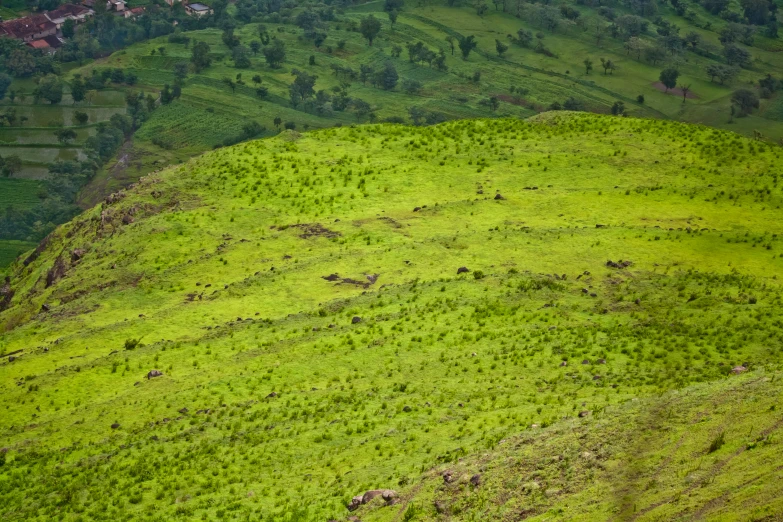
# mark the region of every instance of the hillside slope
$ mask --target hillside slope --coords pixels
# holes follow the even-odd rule
[[[578,24],[557,15],[555,29],[545,30],[536,22],[537,4],[501,2],[480,17],[473,6],[449,7],[454,2],[408,2],[393,27],[381,1],[351,7],[318,25],[327,38],[318,48],[295,22],[298,13],[309,10],[300,3],[283,17],[265,16],[262,23],[239,24],[234,34],[245,47],[258,40],[261,26],[286,47],[286,59],[278,69],[268,66],[262,53],[248,55],[248,68],[236,68],[220,28],[186,31],[187,42],[172,43],[166,36],[141,42],[73,71],[87,78],[95,71],[121,70],[135,75],[146,89],[159,90],[176,82],[175,65],[189,62],[196,42],[208,43],[213,60],[209,68],[190,72],[182,84],[182,97],[156,111],[135,136],[124,160],[100,174],[82,194],[82,203],[90,207],[105,196],[107,188],[115,190],[149,172],[193,157],[241,134],[243,126],[253,121],[265,127],[267,135],[276,132],[275,118],[303,130],[392,118],[409,121],[412,106],[434,118],[527,117],[572,99],[584,110],[607,114],[618,101],[633,116],[675,120],[704,124],[751,136],[758,132],[773,144],[783,138],[783,90],[761,97],[760,106],[745,118],[731,116],[733,90],[754,87],[767,73],[778,79],[783,75],[780,39],[769,39],[756,30],[754,46],[747,46],[754,62],[727,82],[710,81],[706,67],[723,63],[719,33],[729,25],[694,2],[695,17],[678,16],[673,5],[660,5],[660,16],[649,16],[648,27],[638,39],[644,50],[662,46],[663,27],[697,35],[699,46],[665,53],[663,59],[650,61],[630,53],[625,37],[611,37],[605,6],[588,7],[585,2],[561,2],[579,16]],[[314,91],[323,91],[318,103],[291,105],[289,88],[296,70],[315,76]],[[397,86],[387,90],[358,75],[363,67],[379,72],[390,62],[398,75]],[[687,101],[676,90],[664,92],[658,81],[662,69],[672,66],[681,72],[678,85],[688,85],[691,93]],[[411,58],[407,46],[418,42],[434,54],[444,52],[444,69]],[[373,112],[359,113],[353,107],[338,110],[336,103],[326,102],[342,87],[349,98],[366,101]],[[356,27],[369,15],[375,16],[383,27],[371,47]],[[446,41],[475,35],[477,48],[466,59]],[[536,35],[536,43],[514,43],[520,29]],[[599,64],[607,59],[617,67],[608,75]],[[496,41],[509,47],[500,57],[496,50]],[[615,5],[616,17],[630,12]],[[496,97],[497,108],[487,104],[491,97]],[[261,97],[257,93],[258,86],[269,91]],[[594,69],[586,70],[585,59],[594,64]],[[418,88],[405,88],[409,83],[418,83]]]
[[[374,488],[393,488],[422,506],[420,515],[361,507],[370,516],[432,518],[434,508],[410,489],[425,471],[423,495],[434,495],[427,469],[467,456],[471,459],[535,425],[563,432],[581,411],[606,412],[610,421],[590,438],[619,429],[616,415],[648,415],[632,399],[660,411],[660,394],[724,378],[739,363],[753,370],[752,381],[781,366],[781,247],[779,149],[722,131],[670,122],[551,112],[529,120],[459,121],[423,128],[376,125],[294,133],[222,149],[150,176],[61,227],[13,269],[1,296],[0,432],[6,451],[0,474],[0,517],[10,520],[172,518],[302,520],[344,519],[352,496]],[[664,486],[645,492],[638,509],[670,496]],[[769,411],[755,429],[767,430],[776,419]],[[713,434],[711,423],[693,444]],[[774,436],[764,455],[778,451]],[[703,507],[707,494],[692,499]]]
[[[434,468],[401,496],[404,500],[396,510],[371,504],[358,513],[365,520],[392,520],[401,513],[413,512],[416,519],[470,520],[684,520],[779,520],[783,509],[779,436],[783,421],[778,409],[781,399],[780,373],[757,373],[741,379],[737,377],[637,401],[559,423],[549,428],[532,430],[500,442],[497,449]]]

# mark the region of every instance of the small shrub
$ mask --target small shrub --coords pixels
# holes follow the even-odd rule
[[[416,504],[409,504],[402,518],[403,522],[409,522],[417,519],[419,515],[420,510]]]
[[[712,453],[720,449],[725,443],[725,432],[721,432],[711,443],[708,450],[708,453]]]

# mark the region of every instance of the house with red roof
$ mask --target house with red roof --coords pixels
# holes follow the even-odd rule
[[[0,23],[0,36],[14,38],[25,42],[29,42],[53,35],[56,35],[57,29],[57,25],[50,20],[43,14],[37,14],[26,17],[7,21]]]
[[[90,17],[94,15],[94,11],[82,5],[70,4],[64,4],[52,11],[43,13],[56,25],[59,31],[66,20],[70,19],[77,23],[83,23]]]

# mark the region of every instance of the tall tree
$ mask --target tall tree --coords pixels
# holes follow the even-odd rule
[[[749,67],[751,60],[751,54],[746,50],[732,43],[730,43],[724,46],[723,53],[727,63],[730,65],[736,65],[740,67]]]
[[[508,50],[509,46],[503,42],[499,41],[501,40],[496,39],[495,41],[496,45],[496,51],[499,57],[503,57],[504,53]]]
[[[211,58],[209,55],[210,47],[206,42],[200,41],[192,46],[191,55],[191,62],[194,67],[194,69],[197,73],[210,66],[211,62]]]
[[[36,99],[44,99],[53,104],[59,103],[62,99],[63,95],[63,83],[57,75],[49,74],[39,80],[38,85],[33,92]]]
[[[734,104],[739,107],[740,116],[745,116],[751,113],[753,109],[759,107],[759,100],[755,93],[747,89],[739,89],[733,93],[731,99]]]
[[[377,83],[383,90],[392,90],[397,84],[399,77],[395,67],[391,61],[387,61],[382,69],[378,72],[377,79]]]
[[[477,47],[477,43],[475,40],[475,36],[471,35],[466,37],[461,38],[458,43],[460,49],[464,60],[466,60],[471,52]]]
[[[454,55],[455,45],[455,38],[449,35],[445,37],[445,41],[450,45],[451,53],[452,57]]]
[[[66,144],[72,140],[76,139],[77,135],[73,129],[67,128],[59,129],[55,132],[55,134],[58,140],[61,144]]]
[[[586,58],[583,62],[585,66],[586,71],[586,75],[589,75],[593,68],[593,61],[588,58]]]
[[[223,31],[222,36],[222,40],[225,45],[231,49],[232,49],[240,44],[240,40],[234,33],[233,28],[228,28]]]
[[[606,76],[607,72],[607,71],[611,71],[613,74],[613,72],[617,67],[613,62],[611,59],[608,59],[600,58],[602,68],[604,69],[604,73]]]
[[[678,70],[674,68],[670,67],[661,71],[659,78],[660,82],[666,87],[666,92],[675,87],[680,74]]]
[[[73,19],[69,18],[66,19],[61,28],[62,33],[63,37],[68,38],[72,38],[75,33],[75,23]]]
[[[174,64],[173,70],[175,78],[179,81],[183,81],[187,78],[188,72],[188,63],[184,61],[181,61]]]
[[[370,15],[362,19],[360,25],[360,32],[368,41],[369,46],[372,46],[373,41],[379,33],[381,29],[381,22],[372,15]]]
[[[680,84],[680,88],[683,96],[683,103],[685,103],[687,96],[687,95],[690,90],[691,85],[689,84]]]
[[[263,53],[268,65],[273,68],[279,68],[285,59],[286,55],[285,46],[282,41],[275,39],[272,44],[264,48]]]
[[[77,103],[83,101],[86,95],[86,87],[84,82],[80,74],[76,74],[70,86],[71,94],[74,103]]]
[[[296,108],[302,103],[306,103],[315,95],[314,86],[318,76],[308,74],[307,72],[301,71],[294,69],[291,74],[296,78],[289,86],[289,93],[291,104]]]

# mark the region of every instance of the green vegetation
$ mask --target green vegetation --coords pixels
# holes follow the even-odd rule
[[[15,258],[37,246],[33,243],[18,241],[8,240],[6,241],[0,241],[0,267],[6,267],[12,263]],[[4,273],[5,269],[2,269],[0,273]]]
[[[167,86],[179,86],[180,93],[167,108],[152,117],[146,132],[135,137],[127,152],[132,161],[99,175],[82,196],[84,206],[97,202],[107,193],[167,164],[180,162],[204,151],[236,141],[244,126],[254,122],[268,135],[284,127],[273,123],[278,119],[299,130],[370,121],[409,122],[431,124],[450,119],[477,117],[525,117],[547,109],[578,110],[689,121],[725,128],[771,142],[782,139],[780,79],[783,75],[778,41],[769,28],[739,23],[734,7],[713,13],[701,6],[637,4],[590,7],[589,3],[567,4],[557,8],[519,2],[498,2],[493,9],[479,9],[451,2],[387,6],[380,2],[337,9],[319,4],[303,4],[289,10],[247,1],[205,22],[211,28],[178,32],[136,44],[78,70],[87,78],[93,70],[129,72],[140,84],[165,92]],[[302,100],[290,93],[298,71],[312,78],[310,98]],[[742,67],[723,56],[726,45],[750,52],[751,60]],[[733,93],[750,85],[760,104],[754,106]],[[673,81],[657,84],[664,70]],[[765,75],[770,75],[770,88],[763,86]]]
[[[452,119],[483,117],[527,117],[546,110],[570,110],[687,121],[728,129],[774,144],[783,139],[783,65],[775,4],[764,1],[729,3],[719,0],[668,3],[568,1],[557,6],[515,0],[471,3],[457,1],[408,3],[396,1],[333,4],[244,0],[230,4],[214,1],[214,14],[199,18],[187,16],[182,5],[146,4],[143,16],[125,19],[103,11],[102,3],[91,21],[68,29],[68,43],[53,57],[10,40],[0,41],[0,125],[27,133],[28,142],[22,151],[13,138],[0,145],[0,157],[20,158],[23,169],[12,176],[39,179],[52,178],[48,165],[79,161],[79,196],[50,192],[49,196],[72,210],[55,215],[71,217],[79,205],[84,209],[147,173],[187,160],[205,151],[288,129],[303,130],[377,121],[429,125]],[[148,119],[135,117],[124,143],[114,144],[108,155],[88,146],[88,134],[123,110],[124,97],[143,91]],[[58,223],[62,220],[41,210],[28,214],[14,238],[39,241],[49,229],[33,226],[35,222]],[[30,3],[30,9],[50,9],[57,1]],[[120,95],[105,106],[96,100],[106,93]],[[38,132],[36,142],[29,141],[29,132]],[[156,105],[166,109],[150,114]]]
[[[22,209],[27,209],[33,207],[38,203],[38,199],[37,195],[41,188],[40,183],[34,180],[7,178],[0,178],[0,208],[7,208],[11,206]]]
[[[0,473],[0,516],[5,520],[191,519],[345,520],[352,497],[374,489],[396,489],[399,503],[387,508],[379,497],[353,513],[363,520],[427,520],[447,511],[453,519],[484,520],[515,516],[590,520],[623,513],[634,519],[760,518],[780,512],[779,439],[781,295],[780,148],[721,130],[666,121],[552,112],[531,119],[468,120],[423,127],[378,124],[282,134],[218,150],[151,175],[56,230],[41,246],[14,264],[1,293],[0,433],[6,450]]]
[[[760,372],[746,378],[736,378],[688,388],[686,393],[670,393],[603,409],[580,418],[566,420],[548,428],[531,430],[507,439],[490,452],[482,452],[455,463],[442,464],[424,474],[423,479],[404,494],[406,511],[414,507],[421,515],[413,520],[441,519],[460,520],[504,520],[523,513],[527,520],[604,520],[614,516],[624,520],[692,520],[697,514],[706,520],[721,519],[752,520],[773,519],[783,508],[781,487],[773,464],[779,457],[781,374]],[[361,512],[362,521],[390,520],[400,511],[374,505]],[[470,479],[479,474],[480,487],[472,486]]]

